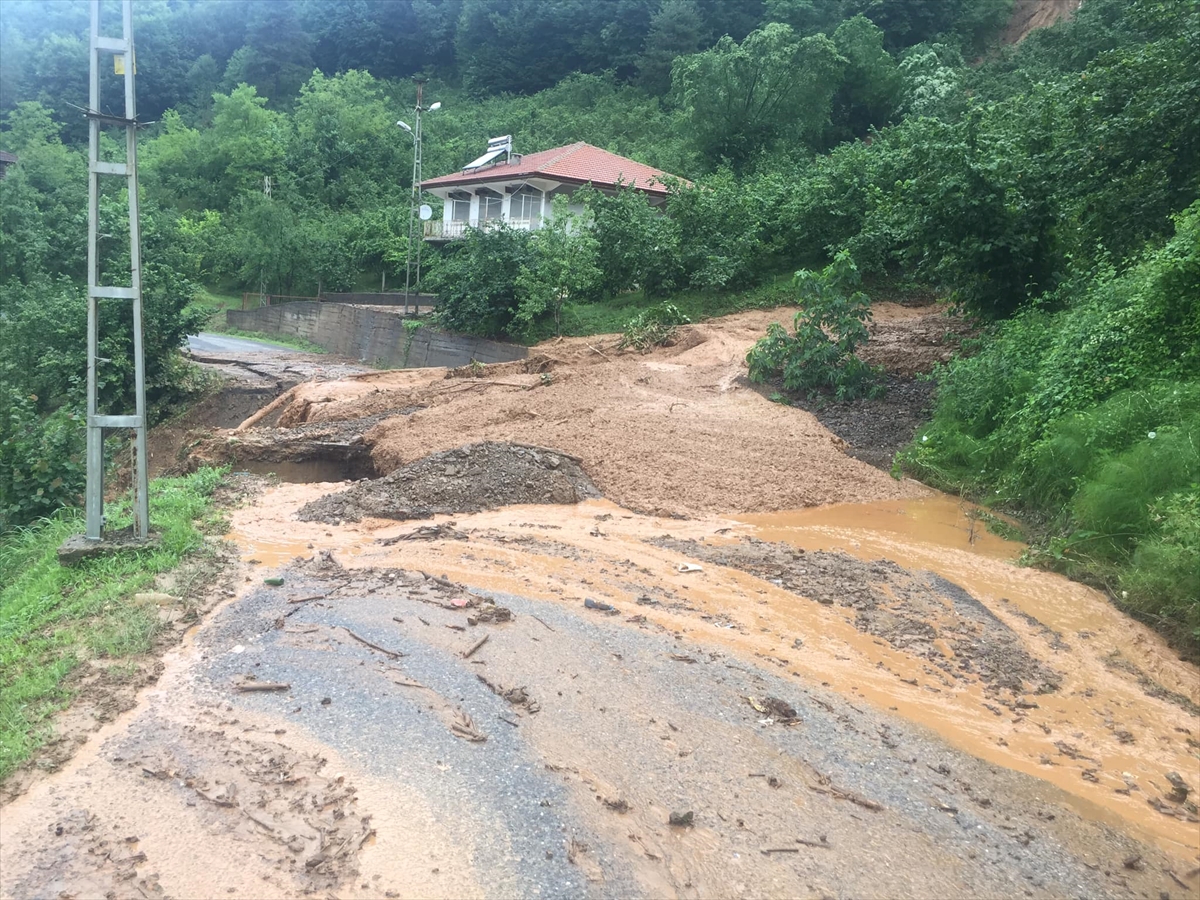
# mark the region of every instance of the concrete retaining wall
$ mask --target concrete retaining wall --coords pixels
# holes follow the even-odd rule
[[[406,302],[404,292],[374,293],[367,292],[345,293],[335,293],[323,292],[319,299],[323,302],[369,305],[404,306]],[[413,292],[408,298],[408,305],[412,306],[433,308],[437,306],[438,295]]]
[[[227,323],[236,329],[303,338],[340,355],[363,360],[372,365],[400,368],[467,365],[473,360],[482,363],[495,363],[525,358],[529,354],[526,347],[469,336],[453,334],[423,327],[411,335],[404,327],[405,318],[399,314],[356,306],[310,302],[293,302],[250,310],[227,310]]]

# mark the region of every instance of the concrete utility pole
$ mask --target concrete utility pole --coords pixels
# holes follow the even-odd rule
[[[86,487],[86,538],[99,541],[103,535],[103,482],[105,429],[129,429],[134,432],[135,454],[133,478],[134,498],[134,536],[142,541],[149,537],[148,480],[142,306],[141,256],[136,148],[135,58],[132,28],[132,0],[122,1],[122,38],[101,36],[100,26],[100,0],[91,0],[90,60],[89,125],[89,186],[87,298],[88,309]],[[111,362],[99,356],[99,302],[112,301],[131,304],[136,408],[132,415],[100,415],[97,410],[98,366]],[[130,287],[101,284],[99,241],[99,200],[101,176],[122,176],[127,181],[130,253]],[[101,58],[114,57],[114,72],[124,75],[124,114],[120,116],[101,111]],[[100,134],[104,126],[124,127],[126,143],[126,162],[112,162],[100,160]]]
[[[415,120],[413,129],[401,120],[397,125],[412,135],[414,142],[414,154],[407,251],[406,256],[405,309],[407,315],[410,290],[413,285],[412,278],[414,246],[414,237],[421,194],[422,170],[422,116],[424,112],[435,111],[441,107],[441,102],[436,102],[427,108],[422,106],[424,85],[428,79],[419,76],[414,78],[417,90],[417,97],[414,110]],[[423,235],[416,240],[415,252],[416,258],[416,285],[419,290],[420,278],[420,255]]]

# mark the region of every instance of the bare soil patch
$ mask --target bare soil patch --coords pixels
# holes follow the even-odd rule
[[[361,482],[342,492],[334,493],[303,506],[298,514],[303,521],[320,521],[332,524],[370,517],[392,519],[424,519],[434,515],[474,512],[506,505],[554,503],[569,504],[600,495],[576,459],[549,449],[507,443],[483,442],[432,455],[398,469],[382,479]]]

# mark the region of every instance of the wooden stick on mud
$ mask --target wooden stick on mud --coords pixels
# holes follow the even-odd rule
[[[557,630],[544,621],[537,616],[531,614],[531,617],[537,621],[549,630],[553,632]]]
[[[234,684],[234,688],[240,692],[261,692],[291,690],[291,683],[261,682],[241,682]]]
[[[463,658],[465,659],[469,658],[489,640],[490,635],[485,635],[463,654]]]
[[[297,598],[293,598],[286,601],[290,604],[296,604],[303,603],[315,600],[325,599],[327,595],[325,594],[320,594]]]
[[[353,639],[370,648],[386,655],[394,659],[400,658],[405,655],[399,652],[386,649],[367,640],[358,635],[348,628],[342,627]]]

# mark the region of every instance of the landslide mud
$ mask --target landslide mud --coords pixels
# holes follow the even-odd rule
[[[501,506],[536,503],[574,503],[600,495],[576,459],[544,448],[497,442],[483,442],[428,456],[394,471],[382,479],[363,482],[306,504],[298,513],[300,519],[336,524],[342,520],[358,521],[367,516],[384,519],[424,519],[435,515],[473,512]]]
[[[286,459],[306,428],[323,427],[323,441],[362,439],[380,476],[434,453],[452,450],[471,440],[506,441],[537,445],[577,457],[599,491],[618,504],[656,514],[689,515],[788,509],[829,503],[928,496],[930,490],[912,480],[898,480],[845,453],[845,441],[825,429],[813,414],[771,402],[745,381],[745,353],[771,322],[791,322],[795,308],[745,312],[715,322],[683,327],[677,344],[644,355],[617,351],[617,335],[552,341],[537,346],[531,359],[466,371],[410,370],[359,375],[337,381],[300,384],[234,432],[214,435],[193,451],[195,461],[229,462],[244,459]],[[904,368],[927,356],[950,352],[946,345],[928,346],[932,329],[949,327],[939,309],[910,309],[885,302],[874,308],[882,361]]]
[[[651,543],[692,558],[744,571],[817,603],[842,605],[855,611],[854,625],[861,631],[877,636],[913,656],[922,657],[956,680],[982,680],[991,692],[1007,692],[1002,701],[1009,705],[1028,703],[1019,696],[1024,693],[1046,694],[1058,690],[1062,677],[1029,653],[1015,633],[967,591],[931,572],[911,572],[889,560],[862,561],[842,552],[809,551],[783,544],[767,543],[751,537],[714,547],[702,541],[656,538]]]

